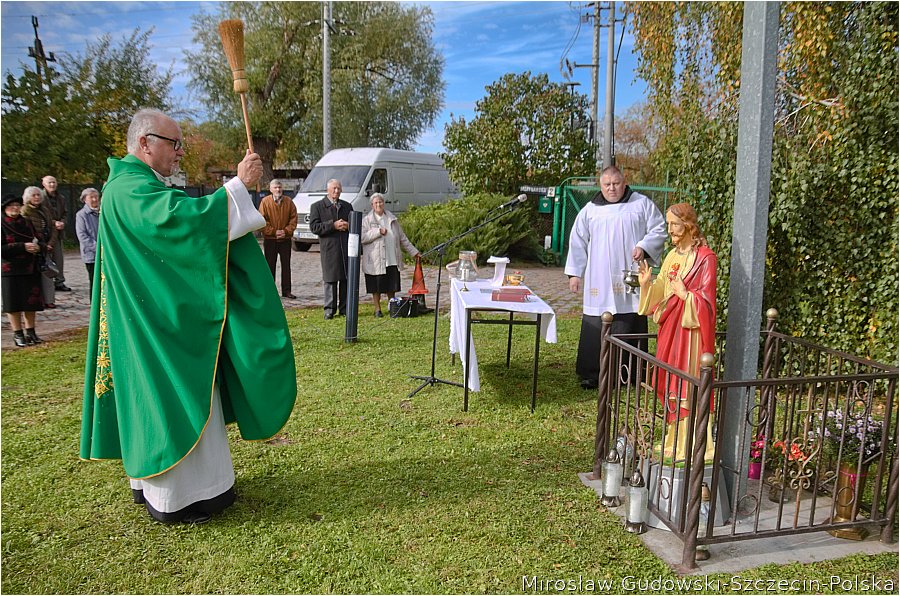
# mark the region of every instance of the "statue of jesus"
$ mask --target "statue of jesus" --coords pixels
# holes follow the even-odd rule
[[[674,247],[665,257],[658,276],[652,282],[650,268],[646,260],[641,261],[639,271],[640,291],[639,314],[650,314],[658,326],[657,359],[699,378],[700,358],[703,353],[713,354],[715,350],[716,290],[717,257],[709,247],[698,225],[696,211],[687,202],[670,206],[666,213],[667,228]],[[665,457],[680,460],[685,458],[691,384],[663,370],[658,370],[655,386],[657,396],[665,407],[667,428],[663,449]],[[708,427],[706,459],[712,458],[714,446]]]

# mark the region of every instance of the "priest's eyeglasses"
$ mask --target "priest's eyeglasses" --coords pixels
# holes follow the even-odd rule
[[[168,141],[173,143],[173,150],[177,152],[178,151],[183,148],[183,143],[181,139],[174,139],[153,133],[146,133],[145,137],[146,136],[150,136],[158,138],[163,140]]]

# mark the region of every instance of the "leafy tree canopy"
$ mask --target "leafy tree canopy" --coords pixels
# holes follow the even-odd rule
[[[574,128],[575,121],[586,117],[588,110],[587,98],[583,94],[570,93],[564,85],[550,82],[546,74],[532,76],[530,72],[519,74],[507,74],[486,88],[487,96],[476,103],[474,118],[469,123],[463,117],[453,118],[445,127],[445,146],[448,150],[442,156],[452,179],[466,195],[484,192],[514,194],[522,184],[543,185],[556,185],[566,177],[588,175],[594,172],[594,152],[586,136]]]
[[[214,186],[219,183],[221,173],[233,171],[237,163],[241,160],[243,153],[240,136],[232,129],[213,122],[196,123],[191,120],[184,120],[179,123],[182,131],[186,150],[180,165],[190,185],[203,185]]]
[[[270,176],[274,160],[292,161],[316,159],[322,155],[322,71],[321,4],[306,2],[222,2],[215,15],[202,13],[194,18],[195,37],[201,49],[187,58],[194,77],[193,84],[205,98],[211,119],[243,129],[239,96],[232,92],[232,77],[217,33],[217,23],[224,18],[240,18],[245,24],[245,66],[250,89],[248,94],[250,122],[255,150],[262,156]],[[330,36],[332,89],[331,100],[332,146],[382,146],[410,149],[420,134],[433,123],[441,108],[444,89],[442,79],[443,61],[431,43],[432,18],[430,10],[391,2],[335,2],[333,17],[339,29]]]
[[[152,31],[142,32],[137,29],[116,43],[109,35],[101,36],[96,42],[88,43],[83,54],[61,55],[59,70],[48,68],[43,77],[23,63],[23,74],[18,77],[7,74],[2,91],[3,134],[2,139],[2,165],[5,178],[32,182],[49,173],[70,183],[88,183],[103,179],[107,175],[106,157],[125,154],[125,137],[131,116],[141,107],[153,107],[168,111],[171,107],[169,98],[172,70],[160,73],[150,60],[148,40]]]

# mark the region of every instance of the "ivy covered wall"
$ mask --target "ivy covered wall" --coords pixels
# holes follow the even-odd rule
[[[898,137],[898,4],[883,2],[819,3],[781,3],[772,182],[763,307],[780,310],[780,330],[824,345],[888,363],[897,363],[898,357]],[[649,83],[648,109],[660,139],[651,157],[657,172],[668,175],[672,186],[690,190],[680,199],[692,202],[698,210],[702,226],[719,258],[719,326],[724,330],[727,312],[739,99],[742,20],[742,3],[640,3],[627,4],[640,58],[638,74]]]

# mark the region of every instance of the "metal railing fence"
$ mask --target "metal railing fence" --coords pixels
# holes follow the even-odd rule
[[[627,481],[633,468],[640,469],[648,484],[650,514],[683,541],[682,570],[696,569],[696,546],[781,535],[825,531],[841,537],[860,538],[872,524],[880,526],[880,540],[892,544],[898,501],[898,430],[896,397],[898,369],[788,336],[774,330],[778,313],[770,311],[766,330],[760,334],[762,362],[757,379],[722,380],[722,358],[703,355],[698,377],[672,367],[634,346],[640,340],[654,342],[655,334],[609,335],[612,317],[604,319],[593,477],[600,478],[605,457],[613,445],[626,455],[621,480]],[[739,437],[724,437],[724,413],[741,418]],[[722,461],[726,439],[742,446],[737,463]],[[703,483],[712,496],[700,515]],[[717,334],[717,351],[724,354],[724,334]],[[753,479],[751,467],[761,469],[760,477]],[[732,411],[742,403],[748,404],[743,412]]]

